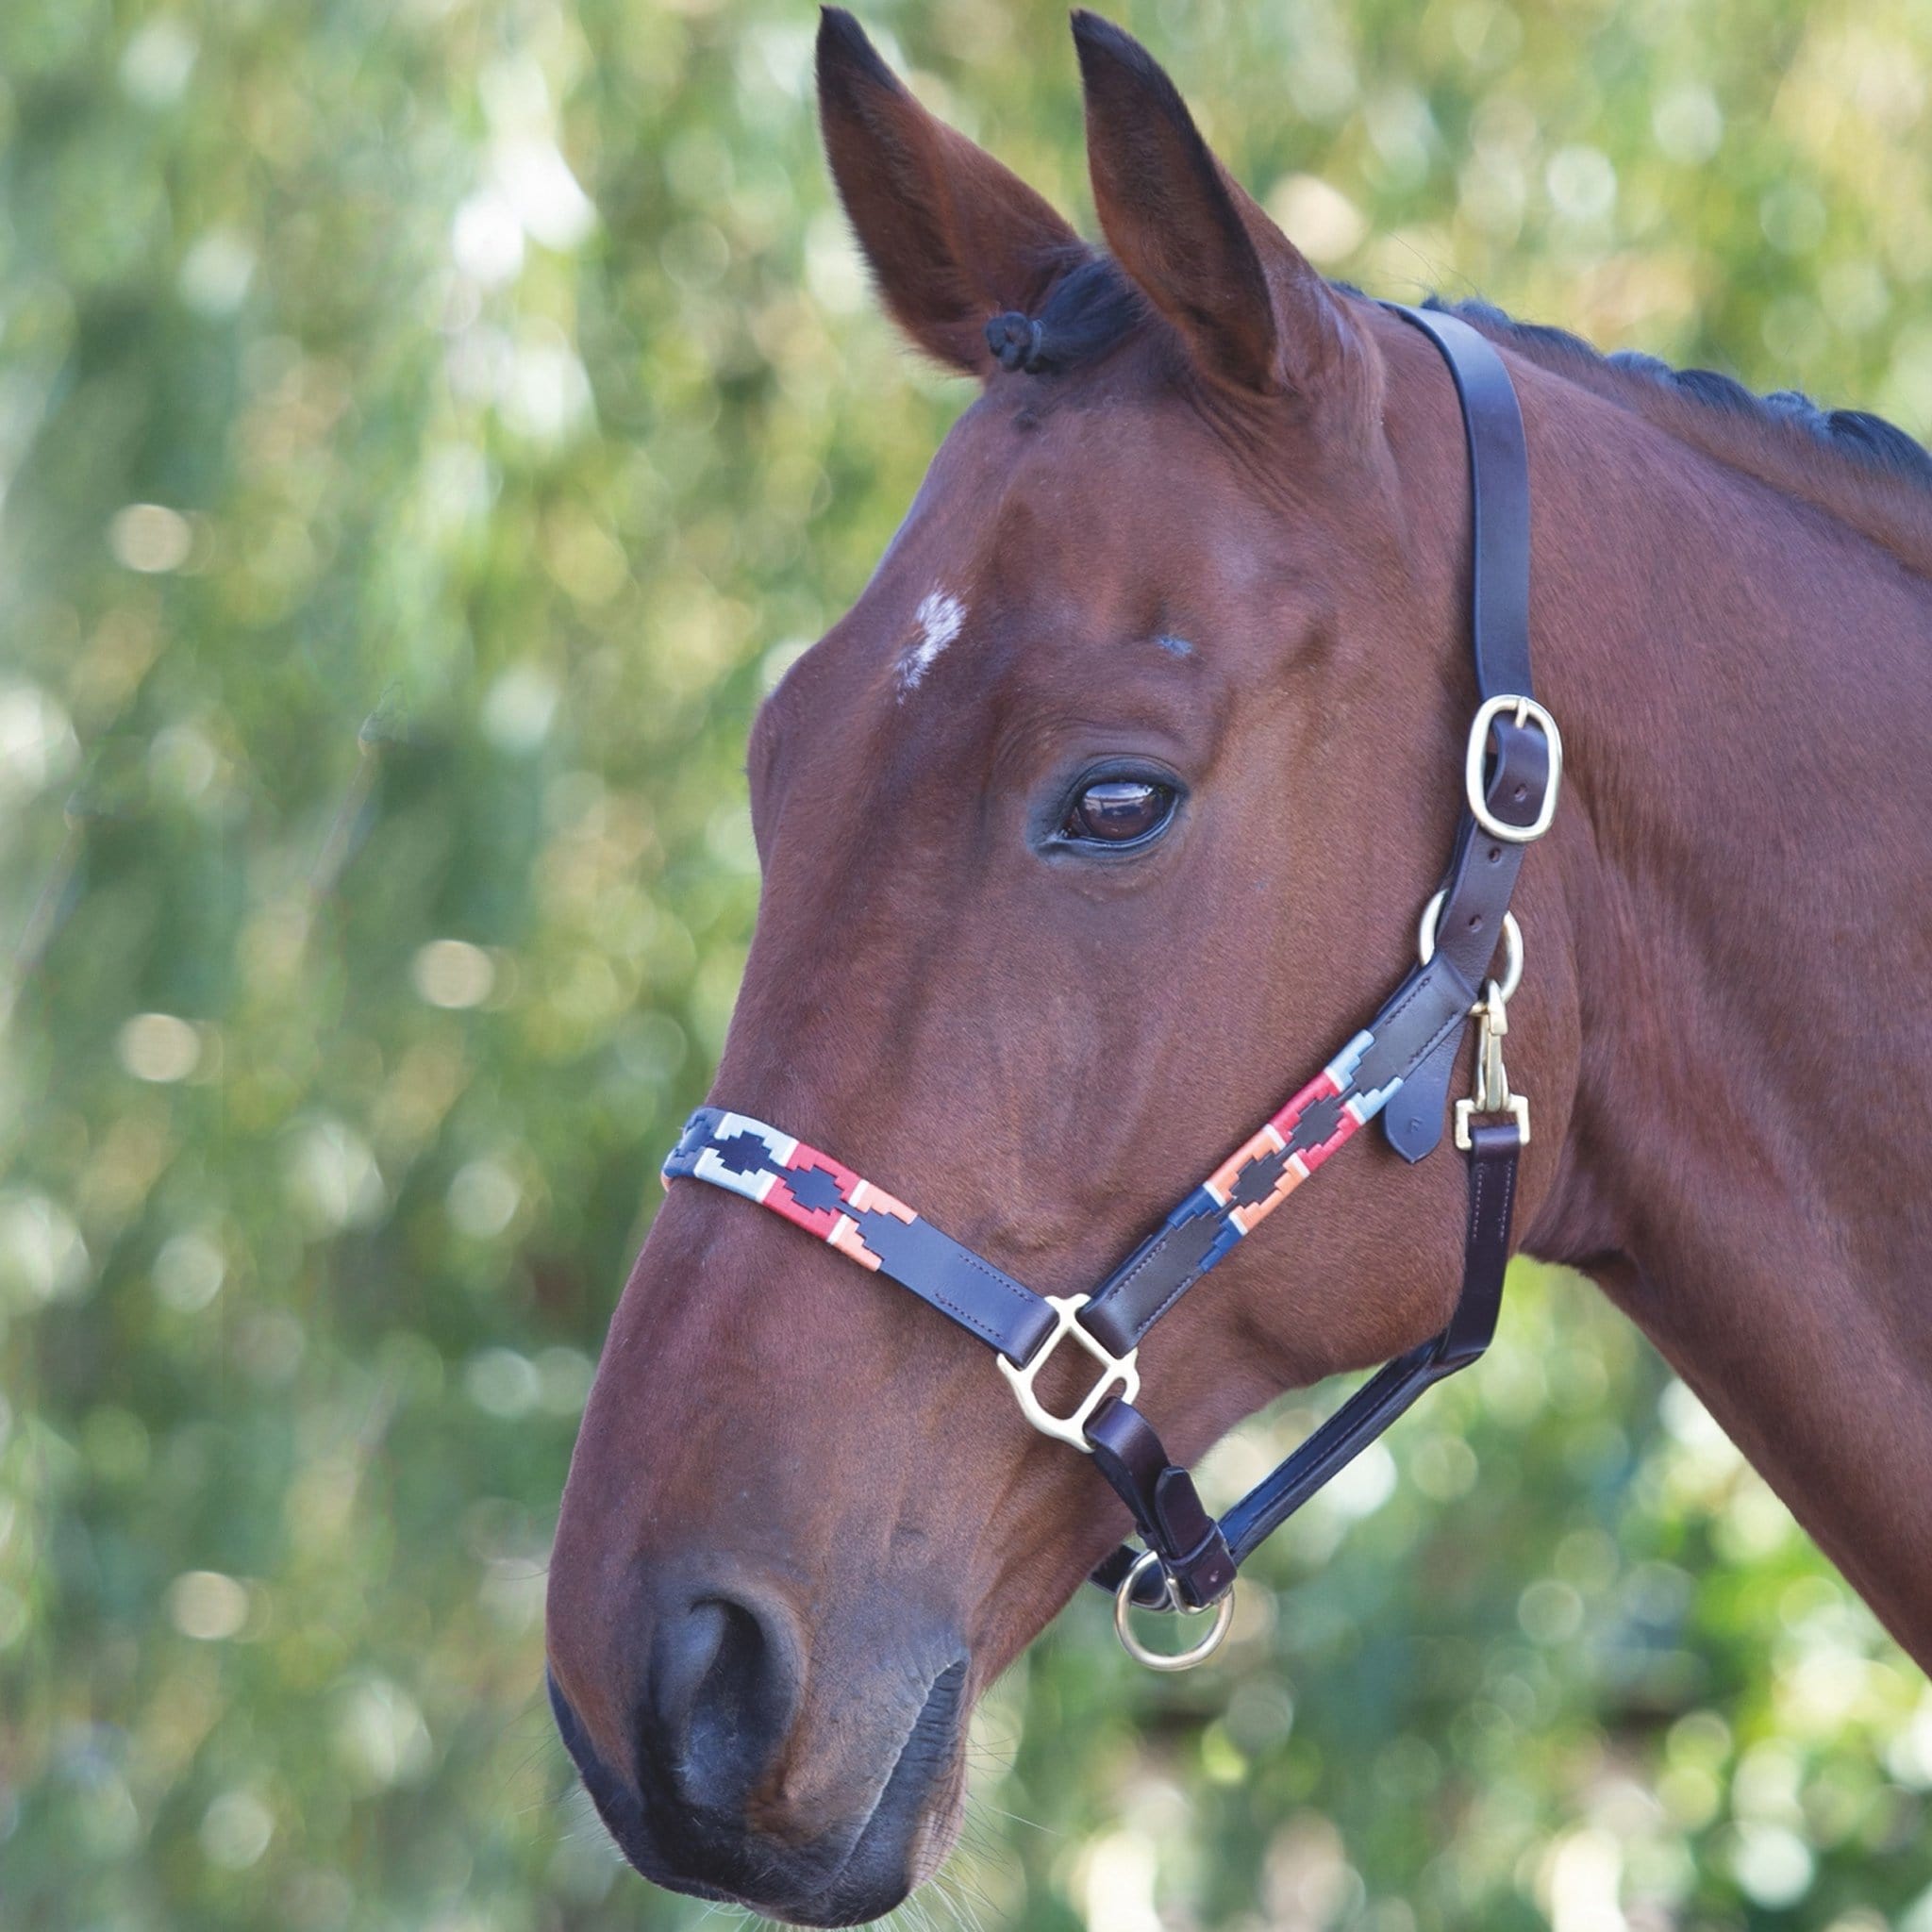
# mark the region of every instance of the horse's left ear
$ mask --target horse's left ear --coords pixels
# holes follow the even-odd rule
[[[918,346],[943,363],[984,377],[994,365],[985,325],[997,312],[1036,312],[1054,281],[1089,254],[1073,228],[1044,200],[985,151],[926,111],[886,64],[851,14],[828,6],[823,9],[817,45],[817,75],[823,134],[830,170],[887,308]]]
[[[1097,212],[1109,246],[1129,275],[1181,335],[1198,367],[1221,384],[1258,394],[1296,393],[1313,398],[1349,388],[1361,370],[1365,341],[1322,276],[1225,170],[1206,143],[1172,80],[1137,40],[1084,8],[1072,15],[1085,93],[1089,161]]]

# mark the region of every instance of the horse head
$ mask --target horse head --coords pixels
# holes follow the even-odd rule
[[[764,703],[752,733],[748,779],[763,883],[757,930],[712,1099],[808,1138],[1041,1293],[1087,1289],[1371,1009],[1412,946],[1414,910],[1442,873],[1472,696],[1466,641],[1467,489],[1457,398],[1429,345],[1373,304],[1326,283],[1210,152],[1168,77],[1132,40],[1090,14],[1075,15],[1093,194],[1108,251],[1091,249],[1038,194],[918,104],[846,15],[825,12],[817,47],[821,113],[830,167],[885,306],[916,346],[978,383],[861,597]],[[619,1303],[573,1464],[556,1545],[547,1625],[553,1696],[568,1743],[622,1849],[658,1882],[808,1924],[874,1918],[936,1869],[961,1814],[963,1734],[974,1701],[1058,1611],[1124,1524],[1091,1465],[1031,1429],[974,1339],[834,1252],[700,1187],[672,1188]],[[1184,1457],[1286,1389],[1394,1356],[1441,1329],[1454,1303],[1460,1182],[1452,1163],[1406,1164],[1377,1144],[1238,1254],[1142,1347],[1143,1406]]]

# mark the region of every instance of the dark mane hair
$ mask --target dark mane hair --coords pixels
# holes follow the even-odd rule
[[[1726,375],[1704,368],[1675,369],[1657,357],[1634,351],[1602,352],[1576,335],[1556,327],[1521,322],[1478,298],[1450,302],[1432,296],[1424,306],[1456,315],[1549,366],[1608,372],[1697,402],[1718,411],[1776,428],[1795,428],[1824,447],[1878,472],[1932,491],[1932,452],[1906,431],[1868,411],[1824,408],[1801,392],[1786,389],[1761,396]]]
[[[1455,314],[1547,367],[1581,377],[1608,393],[1612,382],[1698,404],[1739,424],[1756,423],[1781,439],[1795,432],[1874,477],[1901,481],[1932,493],[1932,452],[1905,430],[1866,410],[1824,408],[1797,391],[1784,390],[1760,396],[1729,375],[1705,368],[1675,369],[1657,358],[1636,351],[1601,352],[1575,334],[1552,326],[1521,322],[1479,298],[1450,302],[1431,296],[1424,306]],[[1037,317],[1011,310],[989,320],[986,337],[996,359],[1007,370],[1044,376],[1067,374],[1098,359],[1155,320],[1151,305],[1111,257],[1092,253],[1057,280]],[[1352,296],[1362,292],[1341,283]]]

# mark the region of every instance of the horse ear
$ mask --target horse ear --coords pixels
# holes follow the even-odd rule
[[[1088,254],[1074,231],[1045,201],[982,149],[929,114],[890,69],[849,12],[823,8],[817,43],[817,76],[823,134],[831,173],[888,310],[921,349],[948,365],[984,377],[994,365],[985,336],[985,324],[1002,310],[1036,311],[1053,282]]]
[[[1253,392],[1316,394],[1339,371],[1355,332],[1344,309],[1317,272],[1227,173],[1204,141],[1173,81],[1139,42],[1110,23],[1082,8],[1072,16],[1085,94],[1089,160],[1096,209],[1109,247],[1135,282],[1181,334],[1198,365],[1216,379]]]

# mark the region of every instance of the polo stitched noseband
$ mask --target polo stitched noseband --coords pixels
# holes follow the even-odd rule
[[[1115,1596],[1115,1624],[1131,1654],[1158,1669],[1181,1669],[1208,1656],[1226,1630],[1237,1568],[1278,1525],[1390,1425],[1427,1387],[1480,1357],[1493,1334],[1508,1251],[1518,1157],[1529,1135],[1526,1101],[1510,1091],[1500,1048],[1523,958],[1508,904],[1525,849],[1551,824],[1560,779],[1561,742],[1554,719],[1532,696],[1528,636],[1529,483],[1522,420],[1507,368],[1484,337],[1450,314],[1385,305],[1429,338],[1446,361],[1458,396],[1468,446],[1472,524],[1472,646],[1479,699],[1465,753],[1464,802],[1445,883],[1423,915],[1419,959],[1362,1029],[1088,1295],[1041,1296],[831,1157],[768,1124],[713,1107],[695,1111],[662,1171],[738,1192],[805,1228],[861,1265],[903,1285],[991,1347],[1027,1420],[1044,1433],[1090,1455],[1133,1515],[1143,1547],[1116,1549],[1091,1575]],[[1461,1294],[1442,1332],[1380,1370],[1265,1479],[1216,1521],[1139,1408],[1138,1344],[1155,1323],[1364,1124],[1379,1116],[1391,1146],[1412,1163],[1440,1142],[1461,1027],[1474,1017],[1479,1029],[1474,1093],[1455,1106],[1455,1139],[1468,1158],[1468,1201]],[[1041,1366],[1068,1340],[1099,1363],[1099,1378],[1068,1414],[1048,1411],[1035,1391]],[[1215,1612],[1207,1639],[1179,1655],[1147,1650],[1127,1624],[1134,1607]],[[1488,976],[1500,944],[1506,960],[1501,979]]]

